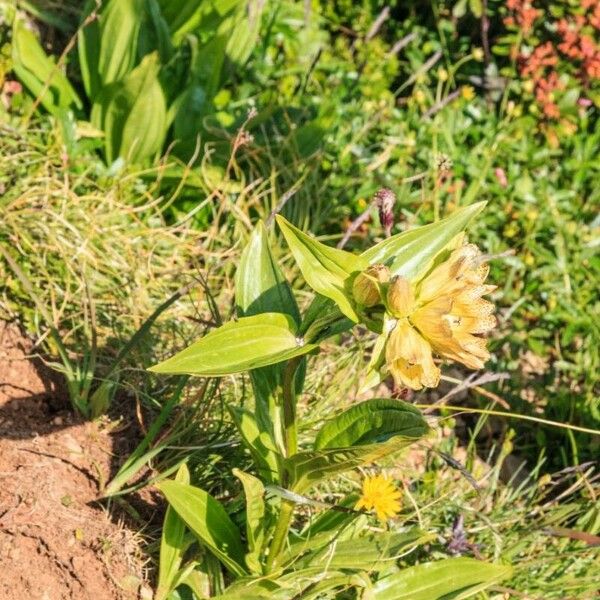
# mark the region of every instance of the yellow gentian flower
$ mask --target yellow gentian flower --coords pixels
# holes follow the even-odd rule
[[[474,245],[470,243],[452,251],[448,259],[437,266],[417,284],[413,285],[403,278],[395,278],[388,289],[387,298],[387,309],[394,318],[387,322],[388,337],[385,349],[385,362],[396,383],[416,390],[439,385],[440,371],[433,361],[433,352],[445,358],[459,362],[472,369],[482,368],[490,355],[486,348],[486,340],[478,335],[486,333],[495,327],[494,305],[481,297],[494,290],[495,286],[483,284],[489,272],[489,266],[482,263],[481,251]]]

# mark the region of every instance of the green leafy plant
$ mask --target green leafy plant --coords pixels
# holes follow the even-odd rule
[[[510,575],[511,568],[470,559],[447,559],[398,570],[392,557],[431,538],[418,528],[364,533],[367,516],[350,497],[336,505],[327,505],[323,515],[298,532],[291,528],[299,506],[314,503],[309,496],[313,488],[359,466],[377,462],[422,438],[430,428],[417,408],[394,398],[376,398],[363,401],[327,420],[311,442],[298,440],[297,396],[302,391],[307,355],[316,353],[323,341],[362,322],[372,326],[376,319],[361,302],[353,284],[372,264],[381,264],[416,281],[441,262],[471,219],[482,209],[481,203],[461,209],[437,223],[394,236],[359,255],[327,247],[278,217],[279,225],[308,284],[318,293],[310,308],[301,316],[291,290],[275,262],[269,246],[266,228],[259,222],[244,252],[237,273],[236,303],[240,317],[216,329],[186,349],[149,370],[159,373],[214,377],[249,371],[254,389],[254,410],[231,405],[230,412],[243,442],[255,462],[256,475],[234,470],[242,485],[246,507],[237,515],[227,513],[226,505],[190,483],[186,467],[182,466],[175,480],[165,480],[156,484],[169,503],[162,536],[158,598],[174,598],[183,585],[198,598],[329,598],[341,588],[363,589],[377,599],[440,598],[458,592],[465,598]],[[324,573],[321,561],[326,555],[329,566]],[[393,493],[386,507],[394,511]],[[369,499],[376,505],[380,502],[376,494]]]

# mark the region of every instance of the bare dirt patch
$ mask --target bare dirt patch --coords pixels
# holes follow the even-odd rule
[[[101,482],[109,476],[114,457],[114,442],[107,427],[78,420],[67,407],[57,377],[38,359],[30,359],[34,346],[15,326],[0,322],[0,600],[23,598],[34,600],[92,599],[96,600],[137,598],[148,589],[144,577],[143,558],[139,548],[140,537],[96,501]]]

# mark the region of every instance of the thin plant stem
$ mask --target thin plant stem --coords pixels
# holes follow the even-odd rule
[[[282,385],[282,404],[285,451],[287,457],[293,456],[297,451],[296,397],[295,390],[295,374],[301,358],[297,357],[288,361],[285,367]],[[284,547],[293,515],[294,503],[288,500],[282,499],[279,513],[267,559],[267,572],[271,572]],[[290,484],[284,472],[281,483],[285,487]]]

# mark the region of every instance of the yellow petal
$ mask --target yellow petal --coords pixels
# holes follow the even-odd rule
[[[388,290],[387,297],[387,305],[393,316],[400,318],[409,316],[414,309],[415,301],[414,294],[410,282],[406,279],[402,277],[395,277]]]

